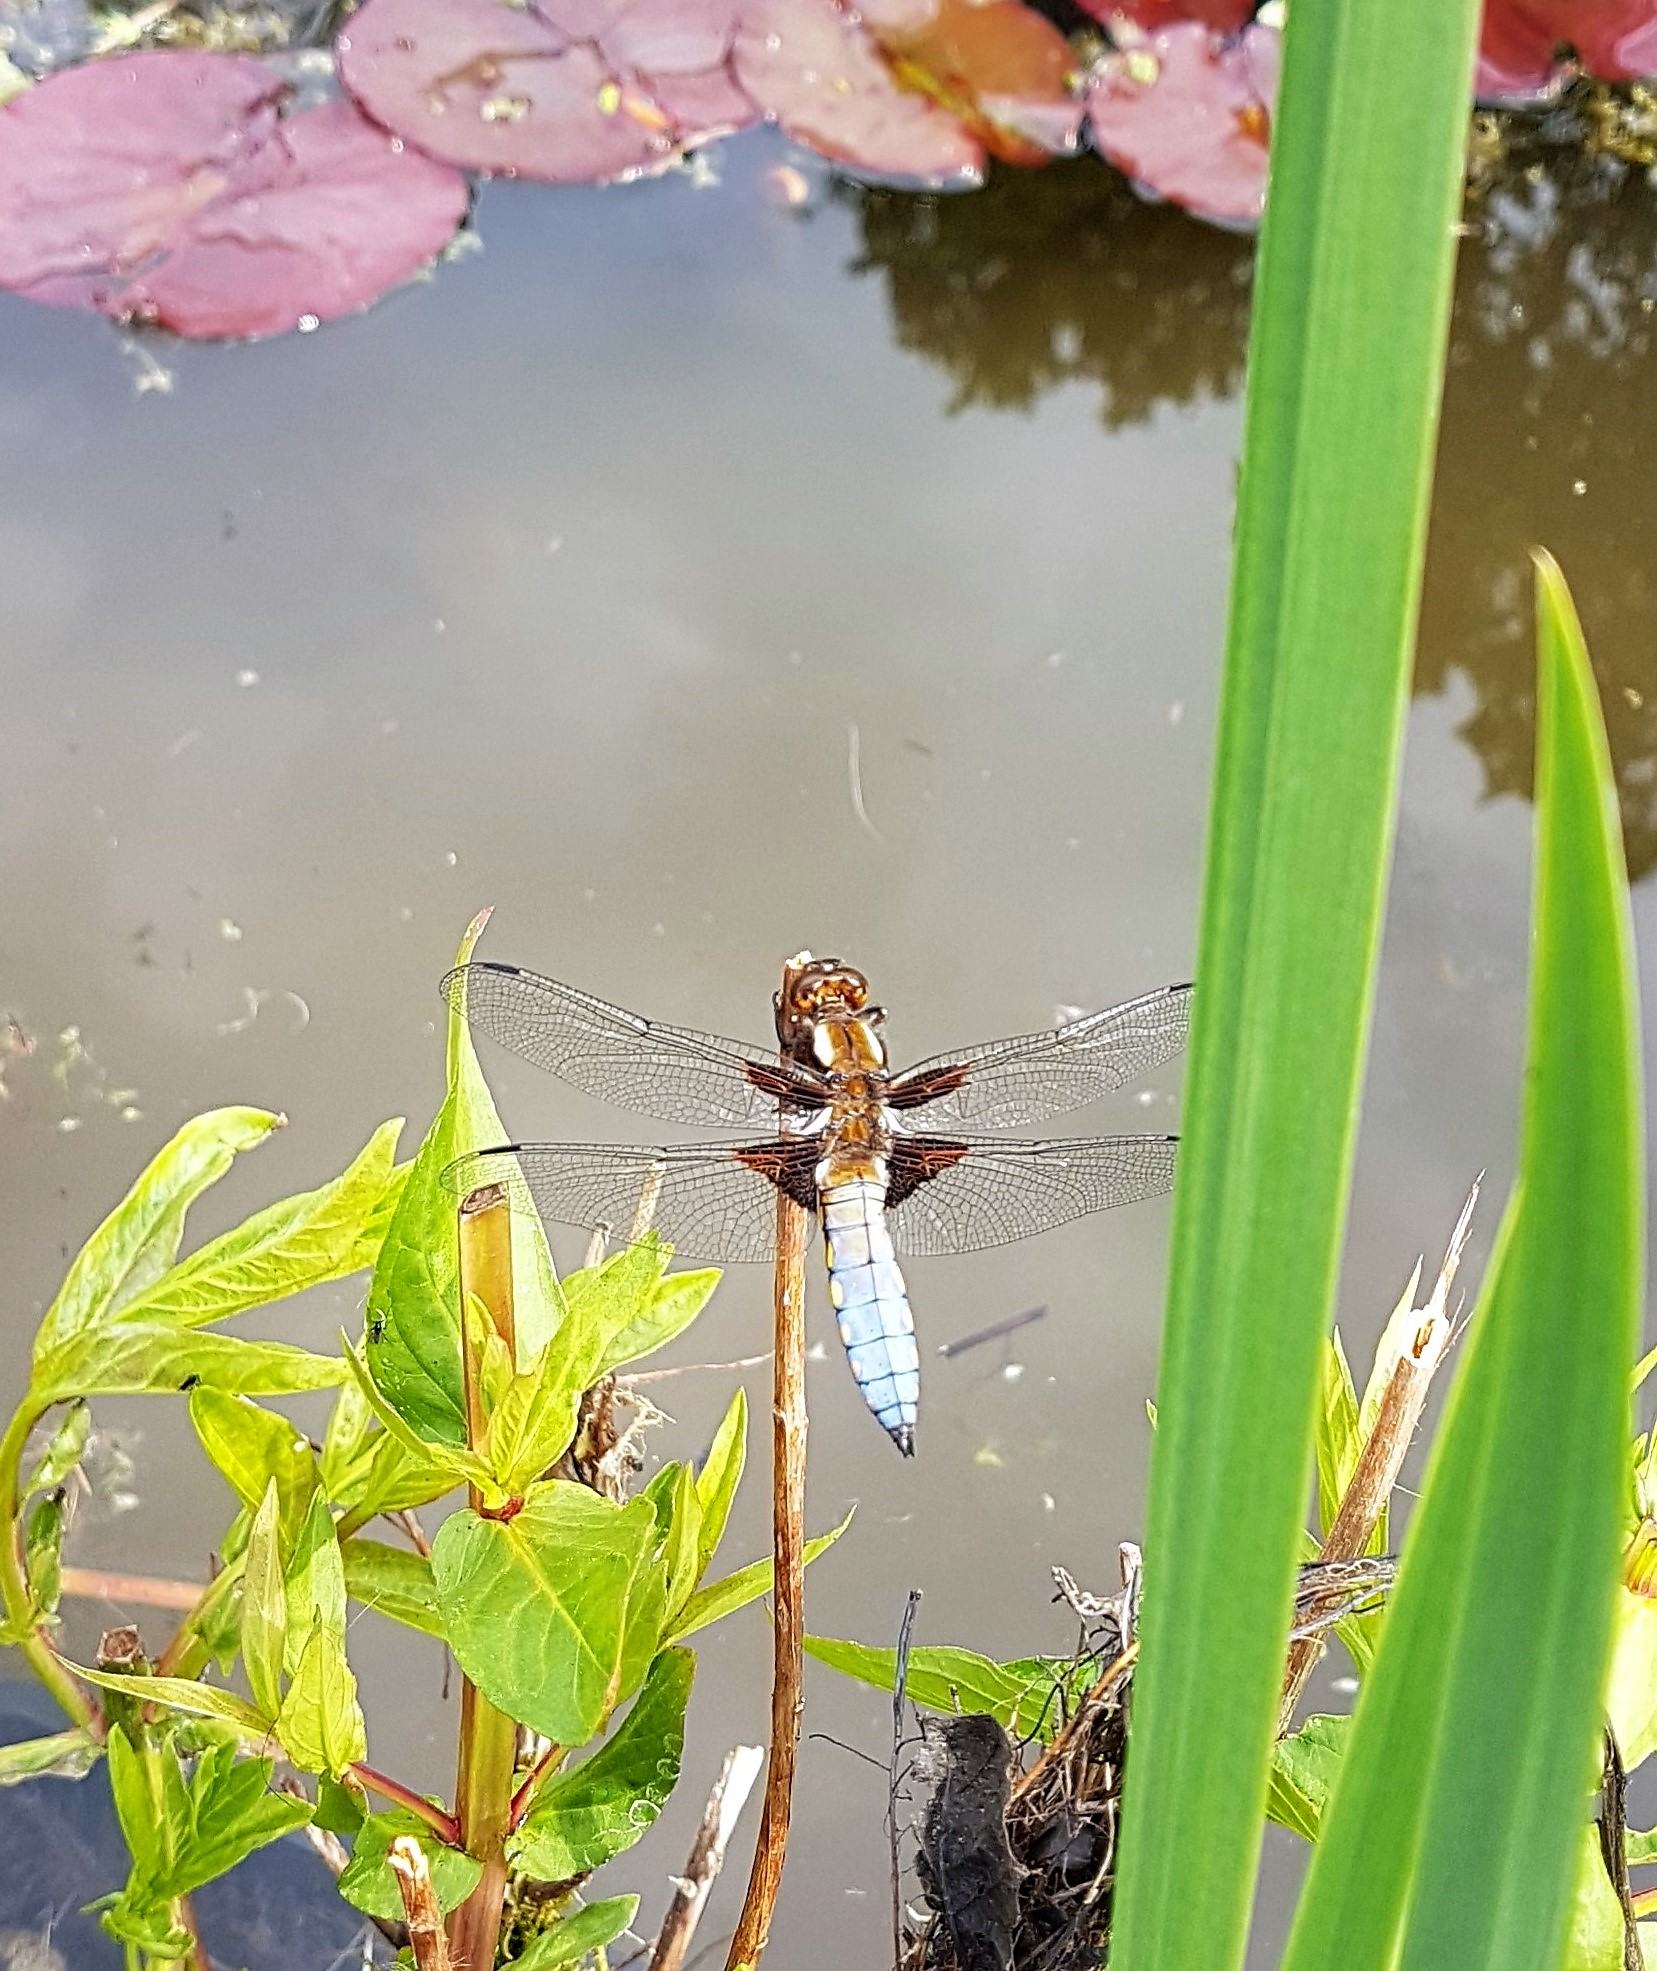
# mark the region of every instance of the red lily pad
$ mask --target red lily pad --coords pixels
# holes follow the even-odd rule
[[[732,59],[739,0],[437,0],[367,0],[337,41],[339,71],[347,88],[370,115],[428,154],[463,167],[556,182],[605,182],[659,172],[686,146],[752,124],[759,112],[736,80]]]
[[[1147,190],[1217,224],[1256,225],[1264,207],[1271,123],[1276,96],[1281,43],[1278,30],[1252,23],[1239,36],[1221,37],[1194,23],[1166,29],[1106,58],[1094,73],[1086,106],[1094,143],[1105,157]]]
[[[362,309],[433,260],[464,218],[469,192],[461,175],[401,149],[346,102],[283,116],[288,85],[256,58],[188,52],[149,52],[61,71],[0,107],[0,285],[37,300],[164,326],[190,338],[250,337],[311,325]]]
[[[1652,0],[1487,0],[1482,23],[1477,88],[1483,96],[1511,99],[1550,93],[1566,72],[1558,59],[1559,49],[1569,45],[1586,71],[1605,81],[1637,80],[1657,73],[1657,4]]]
[[[741,84],[766,113],[792,138],[834,161],[871,175],[933,186],[968,187],[982,180],[985,147],[950,113],[897,81],[857,17],[831,0],[749,0],[736,41],[734,66]]]
[[[1077,149],[1083,105],[1071,86],[1078,64],[1068,41],[1051,22],[1017,0],[864,0],[859,13],[897,79],[952,112],[993,155],[1012,164],[1040,165]]]

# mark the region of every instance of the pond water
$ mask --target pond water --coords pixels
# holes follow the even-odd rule
[[[422,1128],[440,1087],[436,984],[473,909],[497,905],[484,953],[534,966],[656,1016],[764,1039],[779,959],[804,944],[869,971],[900,1057],[1029,1027],[1190,974],[1237,458],[1252,245],[1135,198],[1092,159],[947,202],[836,188],[775,141],[722,152],[716,174],[593,192],[486,186],[472,253],[355,322],[246,349],[124,344],[107,325],[0,297],[0,576],[4,629],[0,1005],[38,1045],[6,1061],[0,1124],[8,1388],[67,1255],[179,1119],[224,1101],[280,1107],[292,1125],[197,1208],[199,1232],[337,1170],[387,1114]],[[1645,385],[1657,298],[1657,211],[1649,189],[1579,172],[1517,180],[1470,206],[1400,836],[1341,1308],[1353,1354],[1364,1354],[1420,1251],[1437,1254],[1475,1172],[1490,1171],[1486,1237],[1513,1155],[1525,971],[1532,690],[1526,546],[1549,544],[1575,585],[1608,706],[1635,877],[1657,864],[1657,651],[1648,566],[1657,488],[1657,398]],[[1086,1221],[1025,1247],[912,1267],[926,1375],[917,1459],[901,1462],[857,1400],[814,1281],[810,1519],[820,1528],[860,1501],[855,1527],[810,1578],[810,1622],[824,1633],[890,1640],[910,1586],[925,1590],[919,1636],[1009,1654],[1069,1644],[1049,1567],[1111,1586],[1117,1541],[1140,1534],[1168,1211],[1161,1203]],[[792,1865],[768,1962],[885,1961],[884,1775],[886,1700],[814,1672]],[[138,1468],[132,1509],[82,1517],[71,1556],[81,1564],[200,1575],[229,1503],[174,1405],[104,1405]],[[658,1908],[723,1749],[764,1732],[770,1637],[756,1611],[707,1636],[681,1800],[616,1881]],[[425,1789],[447,1788],[454,1717],[437,1652],[369,1616],[354,1631],[375,1760]],[[507,1125],[521,1134],[648,1140],[643,1126],[492,1054],[485,1057]],[[767,1346],[768,1280],[736,1272],[674,1362],[725,1361]],[[665,1383],[663,1451],[700,1452],[733,1379],[714,1370]],[[270,1329],[324,1348],[361,1301],[343,1288],[286,1307]],[[1166,1072],[1079,1126],[1175,1127],[1178,1078]],[[1269,1961],[1297,1858],[1272,1843],[1257,1954]],[[766,1544],[763,1433],[730,1552]],[[931,1350],[1035,1305],[1045,1319],[948,1361]],[[745,1870],[748,1833],[703,1938],[729,1927]],[[108,1613],[80,1605],[67,1641],[85,1651]],[[1651,967],[1657,904],[1641,880],[1636,922]],[[745,1372],[763,1418],[768,1370]]]

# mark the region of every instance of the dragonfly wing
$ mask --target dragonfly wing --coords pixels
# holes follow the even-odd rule
[[[774,1249],[777,1193],[781,1189],[815,1211],[815,1147],[810,1140],[785,1138],[749,1144],[689,1144],[646,1147],[544,1143],[508,1145],[463,1157],[446,1169],[443,1182],[457,1197],[484,1185],[502,1183],[517,1208],[534,1208],[544,1220],[590,1229],[602,1225],[625,1242],[645,1199],[645,1219],[683,1257],[723,1263],[769,1259]]]
[[[780,1066],[774,1053],[695,1030],[650,1022],[583,992],[519,967],[478,961],[450,972],[442,983],[445,997],[478,1031],[585,1092],[623,1108],[687,1126],[738,1128],[777,1117],[780,1106],[797,1109],[820,1106],[825,1098],[808,1074]]]
[[[1187,1038],[1192,987],[1186,984],[1164,988],[1046,1032],[1011,1037],[922,1061],[893,1083],[885,1098],[895,1110],[924,1109],[926,1124],[1008,1128],[1045,1120],[1085,1105],[1130,1082],[1179,1053]]]
[[[981,1250],[1030,1236],[1094,1211],[1164,1194],[1173,1183],[1177,1137],[1127,1134],[1103,1138],[1025,1141],[973,1136],[901,1137],[894,1140],[889,1161],[888,1217],[897,1251],[904,1256],[925,1256]]]

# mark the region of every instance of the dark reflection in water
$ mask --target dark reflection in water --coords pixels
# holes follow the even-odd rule
[[[1438,693],[1460,671],[1476,703],[1460,729],[1482,762],[1486,794],[1528,791],[1534,734],[1527,549],[1540,542],[1558,554],[1573,584],[1605,695],[1632,872],[1641,877],[1657,865],[1657,638],[1652,635],[1651,516],[1657,509],[1657,393],[1640,387],[1657,317],[1657,200],[1642,177],[1573,155],[1495,183],[1470,202],[1460,268],[1416,689]],[[1113,429],[1234,392],[1242,380],[1254,243],[1195,223],[1173,208],[1143,204],[1112,174],[1086,170],[1002,172],[976,197],[922,201],[876,192],[847,192],[859,208],[864,251],[854,270],[883,277],[899,343],[939,364],[955,382],[953,406],[1027,409],[1060,384],[1097,388],[1102,420]]]
[[[884,276],[899,345],[939,362],[955,381],[954,411],[974,407],[1029,409],[1041,394],[1062,384],[1098,385],[1104,421],[1113,428],[1143,421],[1162,406],[1233,396],[1241,383],[1254,242],[1199,224],[1174,207],[1146,204],[1113,172],[1085,167],[1039,171],[1000,170],[980,194],[940,199],[849,189],[842,195],[859,206],[865,251],[854,271]]]

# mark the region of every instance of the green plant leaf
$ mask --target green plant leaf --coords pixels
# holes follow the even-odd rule
[[[522,1825],[508,1841],[508,1857],[515,1867],[542,1881],[562,1881],[585,1875],[634,1844],[655,1821],[677,1782],[683,1749],[685,1715],[695,1669],[695,1655],[686,1649],[669,1649],[655,1659],[628,1714],[600,1748],[580,1766],[545,1781]]]
[[[167,1899],[189,1894],[230,1871],[257,1850],[307,1822],[311,1815],[310,1803],[274,1789],[274,1763],[269,1759],[239,1759],[233,1746],[220,1744],[200,1756],[189,1782],[189,1818],[184,1838],[177,1842],[169,1869],[156,1886]]]
[[[443,1185],[442,1173],[457,1156],[507,1140],[480,1072],[462,1012],[451,1007],[447,1024],[447,1081],[445,1098],[414,1160],[382,1244],[367,1298],[367,1356],[378,1388],[419,1437],[458,1448],[466,1442],[455,1219],[458,1201]],[[526,1356],[558,1325],[557,1288],[540,1225],[528,1214],[514,1213],[512,1232],[516,1322]],[[489,915],[484,912],[467,928],[456,963],[466,964]]]
[[[91,1328],[102,1323],[159,1279],[175,1260],[190,1203],[228,1171],[236,1155],[261,1143],[284,1120],[274,1113],[248,1108],[227,1108],[204,1114],[187,1123],[150,1163],[130,1191],[81,1249],[39,1327],[34,1346],[36,1363]]]
[[[99,1742],[87,1728],[76,1727],[53,1734],[0,1746],[0,1788],[43,1777],[55,1777],[73,1780],[83,1777],[95,1766],[102,1752]]]
[[[70,1664],[74,1674],[90,1684],[194,1716],[214,1719],[235,1727],[249,1743],[267,1741],[274,1735],[275,1721],[235,1694],[204,1683],[183,1678],[119,1673]]]
[[[1463,1971],[1553,1971],[1565,1942],[1584,1801],[1596,1758],[1626,1515],[1628,1383],[1643,1296],[1644,1180],[1633,946],[1619,819],[1604,727],[1581,633],[1558,570],[1540,557],[1536,857],[1527,1073],[1518,1185],[1412,1523],[1378,1659],[1361,1695],[1339,1790],[1311,1864],[1285,1971],[1340,1962],[1350,1971],[1454,1965]],[[1561,1345],[1561,1309],[1585,1309]]]
[[[550,1481],[529,1488],[520,1511],[509,1520],[486,1518],[468,1509],[451,1514],[438,1531],[431,1556],[439,1607],[452,1650],[463,1671],[496,1707],[558,1743],[569,1746],[585,1744],[624,1695],[628,1606],[654,1543],[657,1522],[650,1503],[641,1496],[620,1507],[573,1483]]]
[[[37,1409],[77,1397],[125,1394],[174,1393],[201,1385],[249,1394],[288,1394],[334,1386],[346,1371],[339,1359],[318,1356],[290,1345],[144,1323],[123,1321],[78,1335],[36,1359],[30,1401]]]
[[[367,1815],[354,1839],[352,1858],[338,1880],[340,1895],[362,1913],[382,1921],[402,1921],[406,1911],[387,1857],[392,1840],[402,1836],[414,1837],[425,1856],[437,1901],[445,1912],[456,1908],[475,1888],[482,1875],[482,1864],[465,1852],[440,1842],[428,1825],[411,1812],[399,1809]]]
[[[722,1540],[745,1464],[748,1413],[746,1391],[739,1384],[711,1444],[708,1456],[696,1478],[697,1493],[701,1511],[698,1578],[705,1574]]]
[[[624,1249],[599,1266],[574,1273],[563,1283],[564,1317],[547,1346],[528,1368],[515,1376],[489,1421],[488,1460],[503,1492],[515,1495],[546,1471],[568,1447],[574,1435],[581,1397],[600,1377],[619,1336],[648,1319],[650,1309],[666,1286],[667,1251],[653,1236]]]
[[[662,1554],[666,1579],[664,1621],[675,1618],[696,1587],[702,1573],[700,1557],[701,1510],[694,1471],[687,1465],[676,1461],[662,1467],[646,1490],[657,1510],[662,1536]]]
[[[1320,1528],[1327,1535],[1356,1465],[1362,1446],[1359,1425],[1358,1398],[1338,1331],[1327,1341],[1323,1361],[1320,1414],[1315,1442]]]
[[[89,1405],[82,1400],[69,1405],[24,1485],[21,1497],[26,1499],[34,1493],[56,1491],[79,1465],[90,1436],[91,1416]]]
[[[382,1212],[400,1189],[402,1178],[394,1169],[395,1147],[403,1124],[399,1118],[381,1126],[351,1165],[330,1183],[271,1205],[176,1264],[128,1302],[128,1312],[139,1318],[189,1327],[211,1324],[371,1266],[383,1234]]]
[[[774,1564],[772,1558],[752,1563],[691,1595],[662,1638],[663,1642],[682,1642],[693,1634],[772,1591]],[[850,1524],[855,1512],[854,1506],[835,1528],[807,1542],[804,1563],[809,1564],[836,1542]]]
[[[1245,1953],[1325,1340],[1342,1241],[1409,684],[1464,162],[1478,0],[1329,0],[1288,7],[1267,204],[1256,270],[1227,647],[1208,824],[1204,895],[1144,1548],[1149,1559],[1111,1951],[1130,1971],[1236,1971]],[[1408,92],[1377,91],[1377,77],[1402,46],[1412,51]]]
[[[307,1438],[289,1419],[259,1406],[246,1397],[204,1385],[189,1393],[190,1420],[207,1455],[246,1508],[258,1508],[270,1484],[277,1488],[282,1549],[291,1549],[321,1479],[316,1458]]]
[[[1334,1790],[1349,1739],[1351,1719],[1345,1716],[1317,1714],[1307,1718],[1299,1730],[1276,1744],[1268,1803],[1269,1817],[1312,1843],[1317,1840],[1325,1811]]]
[[[164,1867],[172,1834],[146,1777],[142,1757],[120,1726],[111,1726],[106,1739],[107,1767],[111,1792],[124,1841],[132,1858],[134,1878],[155,1879]]]
[[[240,1637],[244,1666],[255,1703],[265,1715],[275,1716],[281,1708],[281,1676],[285,1659],[287,1612],[279,1528],[280,1503],[277,1479],[272,1477],[251,1522],[244,1564]]]
[[[366,1755],[365,1727],[345,1649],[346,1593],[343,1561],[333,1521],[320,1494],[315,1494],[286,1577],[287,1617],[285,1659],[291,1682],[276,1723],[284,1750],[300,1770],[337,1776]]]
[[[538,1934],[523,1952],[511,1961],[508,1971],[558,1971],[558,1967],[574,1965],[620,1936],[632,1923],[641,1899],[635,1895],[625,1895],[590,1904]]]
[[[462,1483],[475,1484],[496,1498],[502,1493],[485,1461],[462,1445],[430,1441],[420,1435],[379,1387],[365,1358],[343,1333],[341,1339],[346,1369],[385,1428],[387,1435],[403,1450],[409,1462],[406,1469],[420,1473],[446,1471],[451,1487]],[[381,1511],[391,1509],[383,1503],[376,1508]],[[404,1467],[394,1467],[400,1474]]]
[[[418,1553],[358,1536],[345,1541],[342,1548],[346,1588],[350,1597],[365,1606],[442,1641],[445,1636],[430,1562]]]
[[[1029,1659],[1003,1664],[966,1649],[949,1646],[915,1646],[910,1649],[905,1689],[908,1699],[922,1708],[945,1714],[988,1714],[1019,1735],[1034,1733],[1046,1739],[1062,1720],[1061,1708],[1054,1703],[1054,1693],[1072,1666],[1063,1659]],[[892,1691],[896,1675],[897,1649],[808,1635],[803,1642],[805,1653],[839,1672],[884,1691]]]
[[[681,1335],[701,1312],[721,1278],[719,1268],[675,1272],[659,1282],[644,1313],[625,1325],[612,1337],[599,1362],[594,1379],[650,1355]]]
[[[61,1490],[38,1497],[29,1512],[25,1524],[25,1569],[33,1608],[41,1620],[55,1619],[60,1596],[61,1550],[65,1522],[65,1496]]]

